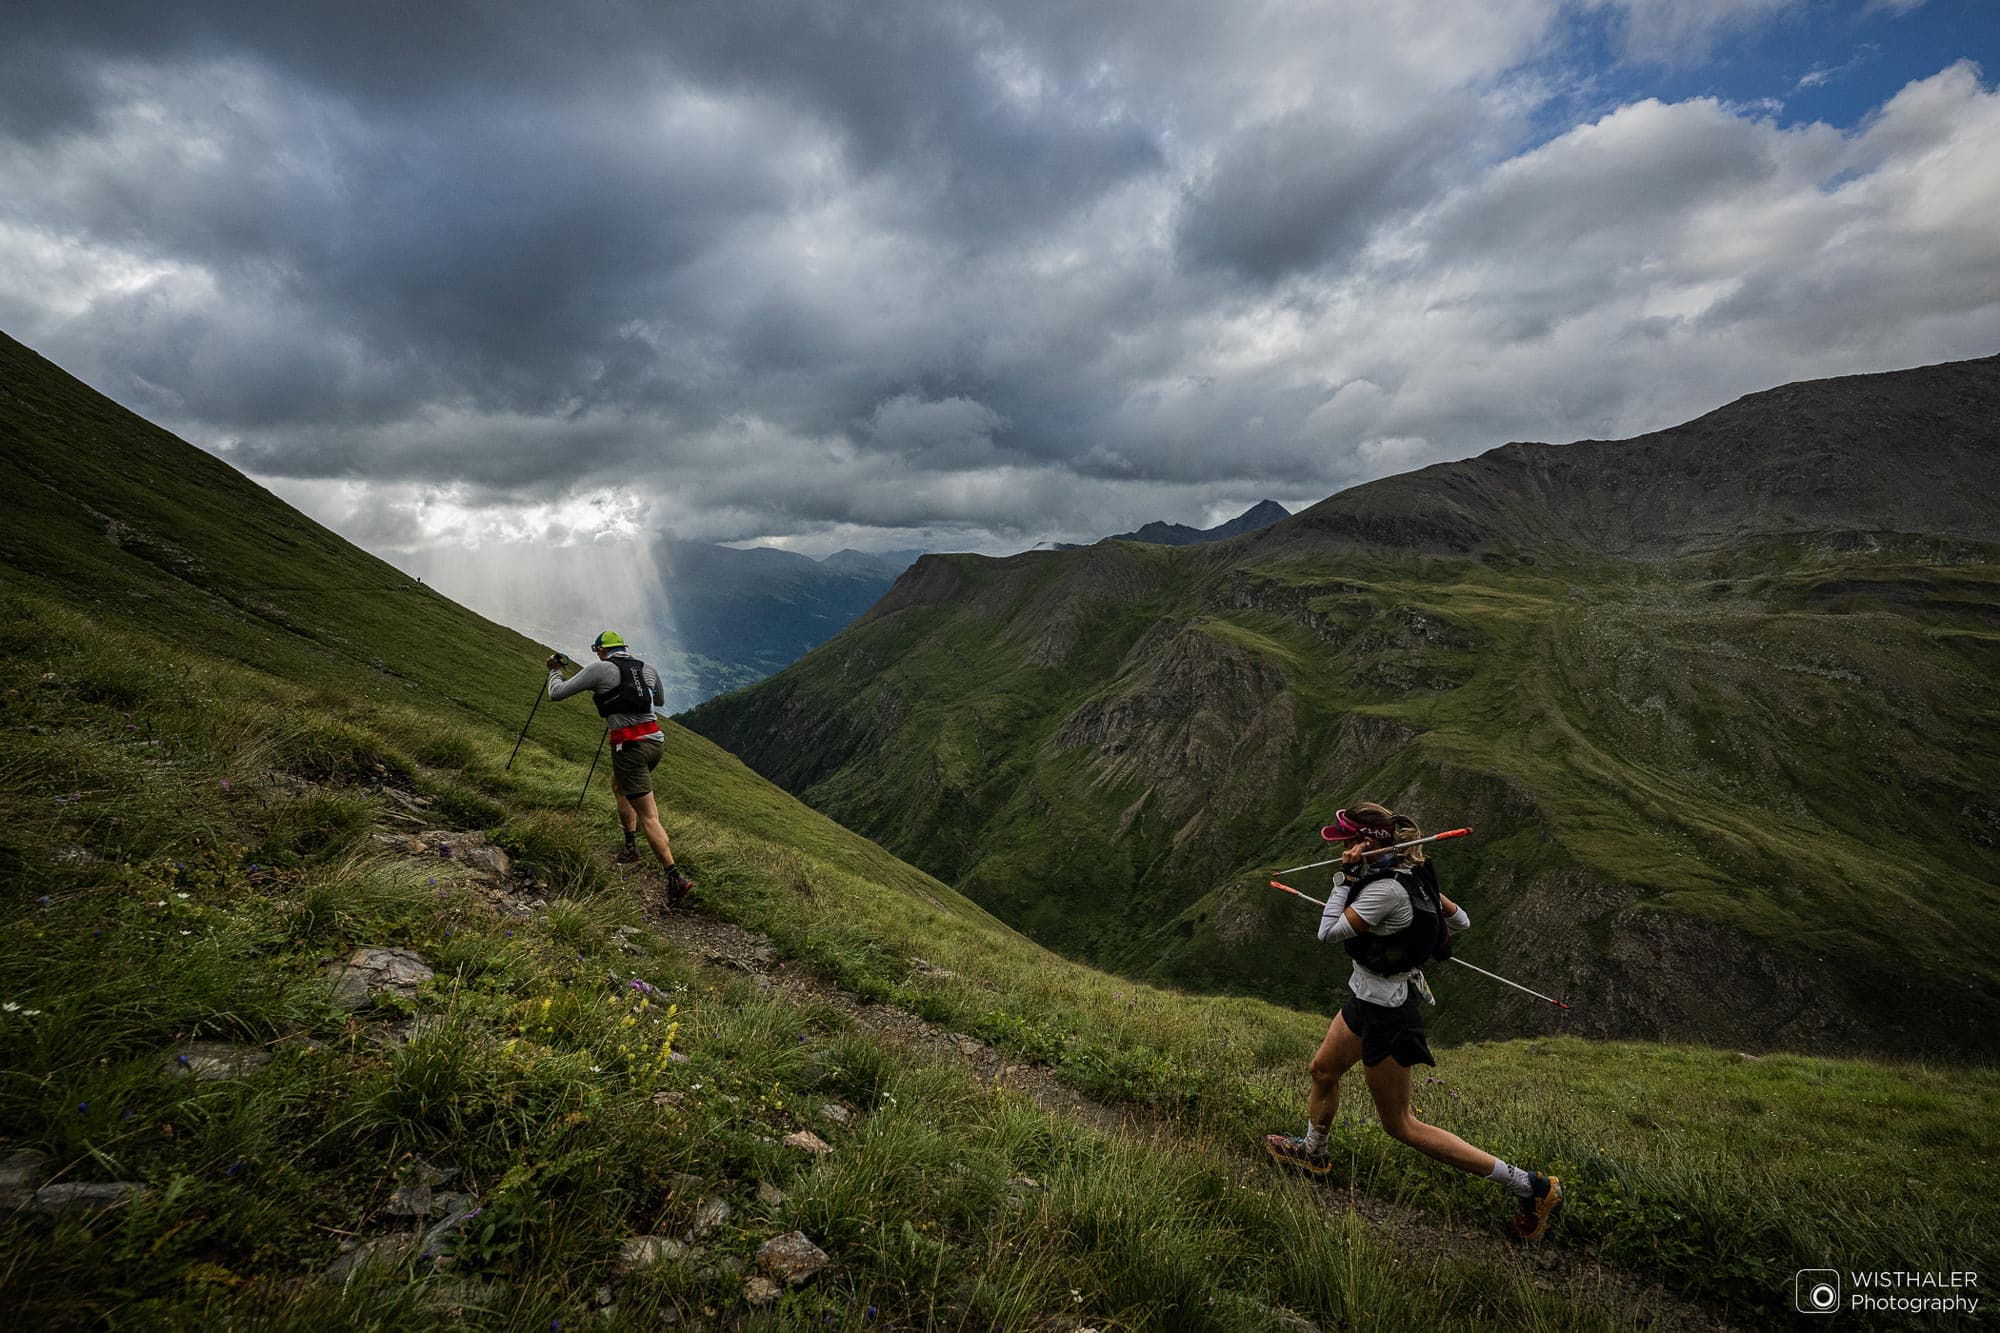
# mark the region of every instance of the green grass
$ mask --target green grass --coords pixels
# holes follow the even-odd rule
[[[1473,960],[1522,957],[1581,1002],[1574,1020],[1595,1035],[1660,1035],[1758,1047],[1830,1040],[1840,1050],[1991,1060],[2000,1012],[2000,820],[1986,794],[2000,783],[2000,736],[1987,703],[1992,661],[1967,648],[1994,620],[2000,565],[1915,566],[1903,551],[1825,553],[1798,543],[1671,563],[1514,564],[1360,556],[1247,564],[1200,550],[1151,549],[1140,581],[1108,579],[1101,554],[1088,561],[952,557],[967,588],[951,599],[865,620],[773,680],[697,708],[685,719],[818,807],[956,886],[1042,943],[1128,975],[1304,1005],[1321,991],[1319,954],[1290,902],[1274,901],[1263,868],[1316,859],[1315,829],[1338,806],[1367,795],[1416,812],[1431,827],[1470,824],[1480,835],[1443,854],[1448,888],[1474,911]],[[1438,1028],[1459,1039],[1557,1030],[1531,1007],[1445,1000]],[[1086,625],[1059,663],[1029,651],[1038,625]]]

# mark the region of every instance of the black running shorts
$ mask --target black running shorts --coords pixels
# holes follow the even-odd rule
[[[1378,1005],[1351,997],[1339,1012],[1349,1028],[1362,1042],[1362,1064],[1371,1067],[1391,1055],[1404,1067],[1422,1064],[1435,1066],[1436,1062],[1427,1044],[1425,1026],[1414,988],[1402,1005],[1393,1007]]]

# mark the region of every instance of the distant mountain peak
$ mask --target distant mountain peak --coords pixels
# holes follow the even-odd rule
[[[1233,519],[1209,529],[1199,529],[1186,525],[1157,521],[1146,524],[1136,531],[1117,534],[1104,540],[1111,541],[1130,541],[1148,544],[1181,546],[1201,544],[1218,541],[1260,530],[1290,516],[1290,511],[1275,501],[1264,499]]]

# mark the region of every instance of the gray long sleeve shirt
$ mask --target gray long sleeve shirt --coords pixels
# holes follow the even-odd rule
[[[1392,876],[1366,876],[1360,881],[1349,880],[1344,872],[1335,872],[1333,890],[1327,899],[1317,936],[1324,943],[1353,937],[1355,933],[1344,917],[1345,909],[1351,906],[1372,933],[1388,934],[1409,926],[1415,918],[1408,895]],[[1348,987],[1358,1000],[1394,1008],[1406,1002],[1412,978],[1422,978],[1421,968],[1387,977],[1375,973],[1354,961]],[[1445,919],[1446,929],[1453,935],[1470,927],[1469,917],[1461,905],[1454,915]]]
[[[559,670],[551,670],[547,695],[552,701],[559,701],[586,691],[594,693],[614,689],[619,681],[619,671],[611,657],[587,664],[574,676],[565,681]],[[638,725],[654,719],[655,713],[650,709],[643,713],[613,713],[606,718],[607,728],[614,729]],[[652,666],[648,664],[642,667],[642,679],[656,706],[665,703],[661,680]]]

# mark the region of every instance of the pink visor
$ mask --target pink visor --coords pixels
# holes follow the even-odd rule
[[[1334,823],[1321,828],[1321,835],[1324,840],[1332,842],[1384,835],[1388,831],[1363,825],[1352,819],[1344,808],[1336,812]]]

